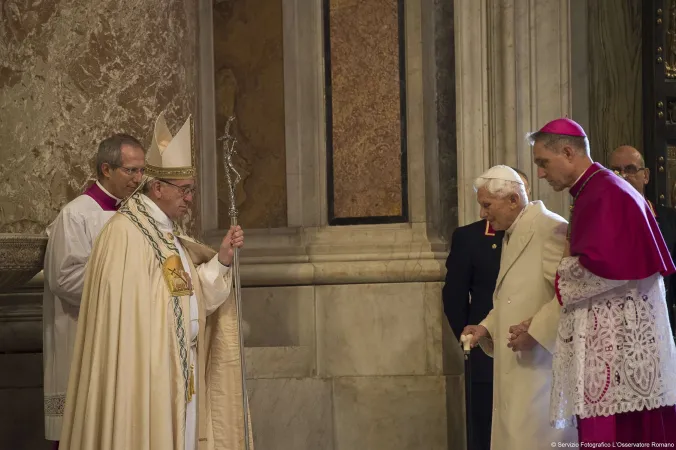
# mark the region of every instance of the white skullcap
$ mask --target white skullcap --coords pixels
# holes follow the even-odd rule
[[[510,167],[505,165],[497,165],[492,167],[482,174],[479,178],[484,179],[498,179],[498,180],[514,182],[519,184],[524,185],[524,182],[517,172]]]

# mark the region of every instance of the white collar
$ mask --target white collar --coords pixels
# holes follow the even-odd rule
[[[161,210],[157,204],[144,194],[142,194],[141,198],[145,203],[149,207],[151,216],[157,221],[162,231],[166,231],[173,232],[174,226],[173,221]]]
[[[107,190],[105,188],[97,179],[96,183],[99,188],[107,195],[115,200],[116,200],[116,206],[120,204],[122,200],[114,196]]]
[[[527,204],[520,212],[512,224],[505,232],[506,235],[511,235],[515,229],[517,223],[524,214],[531,204],[532,203],[527,203]]]

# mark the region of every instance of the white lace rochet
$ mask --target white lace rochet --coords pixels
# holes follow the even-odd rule
[[[576,416],[583,418],[603,416],[676,404],[676,351],[669,324],[663,279],[660,273],[639,281],[619,281],[600,278],[581,266],[577,257],[565,257],[558,268],[558,291],[563,304],[553,365],[553,377],[550,416],[553,427],[576,426]]]

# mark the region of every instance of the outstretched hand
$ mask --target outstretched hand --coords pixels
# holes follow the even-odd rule
[[[244,243],[244,233],[240,226],[231,226],[223,240],[220,246],[218,257],[219,262],[224,265],[230,266],[234,257],[234,249],[243,247]]]

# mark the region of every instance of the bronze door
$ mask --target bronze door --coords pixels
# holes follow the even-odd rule
[[[643,0],[643,127],[646,166],[650,169],[651,176],[646,192],[647,199],[662,205],[676,206],[676,142],[676,0]]]

